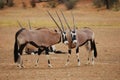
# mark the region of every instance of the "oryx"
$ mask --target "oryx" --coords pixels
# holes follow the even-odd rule
[[[94,33],[91,29],[86,27],[81,29],[76,29],[75,25],[74,23],[74,27],[72,30],[68,24],[66,19],[62,11],[61,12],[66,24],[67,24],[68,30],[65,31],[63,25],[59,16],[57,12],[56,13],[60,21],[62,29],[62,34],[63,34],[65,39],[64,43],[68,45],[68,54],[69,52],[67,61],[66,65],[68,65],[70,61],[69,59],[71,54],[71,49],[76,48],[76,52],[78,64],[79,67],[80,65],[79,50],[79,46],[80,47],[84,45],[86,45],[86,47],[89,52],[88,60],[87,64],[90,63],[90,55],[92,55],[92,64],[94,64],[94,57],[97,57],[97,53],[94,37]],[[74,16],[73,18],[73,24],[74,22]],[[53,21],[56,23],[54,19]],[[93,54],[90,53],[93,52]]]
[[[70,29],[70,27],[67,22],[65,17],[62,11],[61,12],[66,23],[68,28],[69,28],[69,31],[66,36],[67,38],[69,49],[68,51],[69,53],[66,65],[70,64],[69,63],[69,60],[71,52],[71,51],[72,48],[76,48],[76,52],[78,64],[79,67],[80,65],[79,51],[79,47],[83,46],[84,44],[86,47],[86,48],[89,52],[88,56],[88,60],[87,64],[91,63],[90,62],[90,57],[92,57],[91,60],[92,60],[92,64],[94,64],[94,57],[97,57],[97,51],[95,41],[94,33],[90,28],[86,27],[85,27],[81,29],[76,29],[75,22],[74,21],[74,17],[72,13],[73,12],[71,12],[73,19],[74,28],[72,29]]]
[[[33,30],[28,30],[24,28],[22,28],[16,32],[15,36],[14,51],[14,62],[17,63],[18,63],[18,65],[20,68],[23,67],[22,55],[23,51],[23,50],[27,44],[30,44],[36,47],[37,49],[38,47],[38,55],[40,55],[42,51],[46,50],[45,51],[46,56],[47,54],[48,62],[48,66],[51,67],[52,67],[51,62],[50,64],[49,53],[48,51],[50,50],[48,48],[53,45],[55,44],[59,44],[57,43],[61,42],[61,38],[63,42],[64,40],[63,36],[62,38],[61,36],[62,30],[58,27],[60,26],[56,26],[59,28],[60,32],[55,31],[57,30],[53,31],[52,31],[46,28],[41,28]],[[18,24],[22,27],[20,23]]]

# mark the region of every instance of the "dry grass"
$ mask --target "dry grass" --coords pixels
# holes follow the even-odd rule
[[[0,27],[7,27],[5,26],[15,27],[19,25],[17,24],[16,20],[20,20],[20,21],[24,26],[28,26],[28,19],[30,19],[31,23],[34,27],[39,27],[43,26],[48,27],[54,27],[56,26],[52,20],[50,18],[46,11],[46,10],[50,10],[50,12],[54,15],[58,22],[58,18],[56,17],[55,10],[57,10],[59,11],[61,8],[62,10],[65,14],[68,21],[71,26],[72,26],[72,22],[71,11],[66,11],[66,9],[62,6],[61,5],[59,6],[55,9],[52,10],[48,8],[42,8],[38,6],[36,7],[38,8],[33,8],[27,7],[29,8],[24,9],[21,7],[14,7],[9,9],[1,10],[0,11]],[[120,11],[118,12],[106,10],[97,10],[93,8],[95,7],[90,7],[93,5],[90,3],[86,3],[85,5],[81,3],[73,10],[73,11],[75,18],[75,20],[77,27],[82,27],[86,26],[93,27],[120,27]]]
[[[32,64],[36,63],[34,61],[34,56],[23,56],[24,62],[26,68],[22,69],[18,69],[14,63],[13,60],[13,53],[14,37],[17,30],[19,29],[16,21],[17,19],[26,27],[28,27],[28,19],[30,19],[32,27],[42,27],[44,26],[48,28],[52,27],[52,28],[56,26],[52,20],[50,18],[46,12],[47,9],[38,7],[34,9],[30,8],[25,9],[21,8],[18,4],[19,7],[15,7],[8,9],[0,10],[0,80],[51,80],[119,80],[120,78],[120,45],[119,47],[120,41],[120,35],[119,37],[120,29],[120,12],[108,11],[104,10],[100,11],[98,11],[90,6],[92,4],[79,4],[73,11],[73,12],[75,16],[76,25],[80,28],[81,27],[87,26],[92,28],[95,33],[95,37],[97,45],[98,55],[97,59],[95,59],[95,65],[93,66],[86,66],[85,63],[87,59],[87,52],[84,47],[80,48],[81,67],[77,67],[76,59],[75,50],[73,50],[71,58],[71,63],[68,67],[64,67],[65,61],[66,63],[66,58],[67,54],[51,55],[51,61],[54,67],[51,69],[47,67],[47,60],[44,55],[40,55],[40,60],[39,67],[37,68]],[[72,26],[72,21],[70,11],[66,11],[64,7],[62,5],[62,9],[65,14],[67,19],[68,19],[68,21]],[[66,46],[62,44],[58,44],[59,45],[56,45],[57,49],[67,51],[67,50]],[[49,9],[51,13],[55,15],[55,10],[57,9],[50,10],[52,9]],[[60,10],[61,7],[56,8]],[[56,16],[55,18],[58,20]],[[14,0],[17,1],[19,0]],[[82,6],[84,5],[85,7]]]

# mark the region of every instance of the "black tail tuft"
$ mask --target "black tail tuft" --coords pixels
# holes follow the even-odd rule
[[[95,41],[93,39],[92,44],[92,45],[94,52],[94,56],[96,59],[97,55],[97,51]]]
[[[22,28],[16,33],[15,37],[14,50],[14,62],[18,62],[17,61],[19,57],[18,52],[19,52],[18,47],[17,38],[18,36],[22,31],[23,30],[26,28]]]
[[[18,47],[17,40],[15,40],[14,49],[14,62],[17,62],[19,56],[18,53]]]

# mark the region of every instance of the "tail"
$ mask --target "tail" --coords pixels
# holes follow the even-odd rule
[[[95,41],[94,39],[92,42],[92,48],[94,51],[94,56],[96,59],[97,55],[97,51]]]
[[[19,57],[18,52],[19,52],[18,47],[17,38],[18,36],[22,31],[23,30],[26,28],[22,28],[16,33],[15,37],[14,50],[14,62],[16,63]]]
[[[17,36],[15,36],[15,40],[14,47],[14,62],[16,63],[19,57],[18,52],[18,45],[17,40]]]

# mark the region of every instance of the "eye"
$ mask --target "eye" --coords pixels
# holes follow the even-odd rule
[[[66,34],[66,32],[63,33]]]

